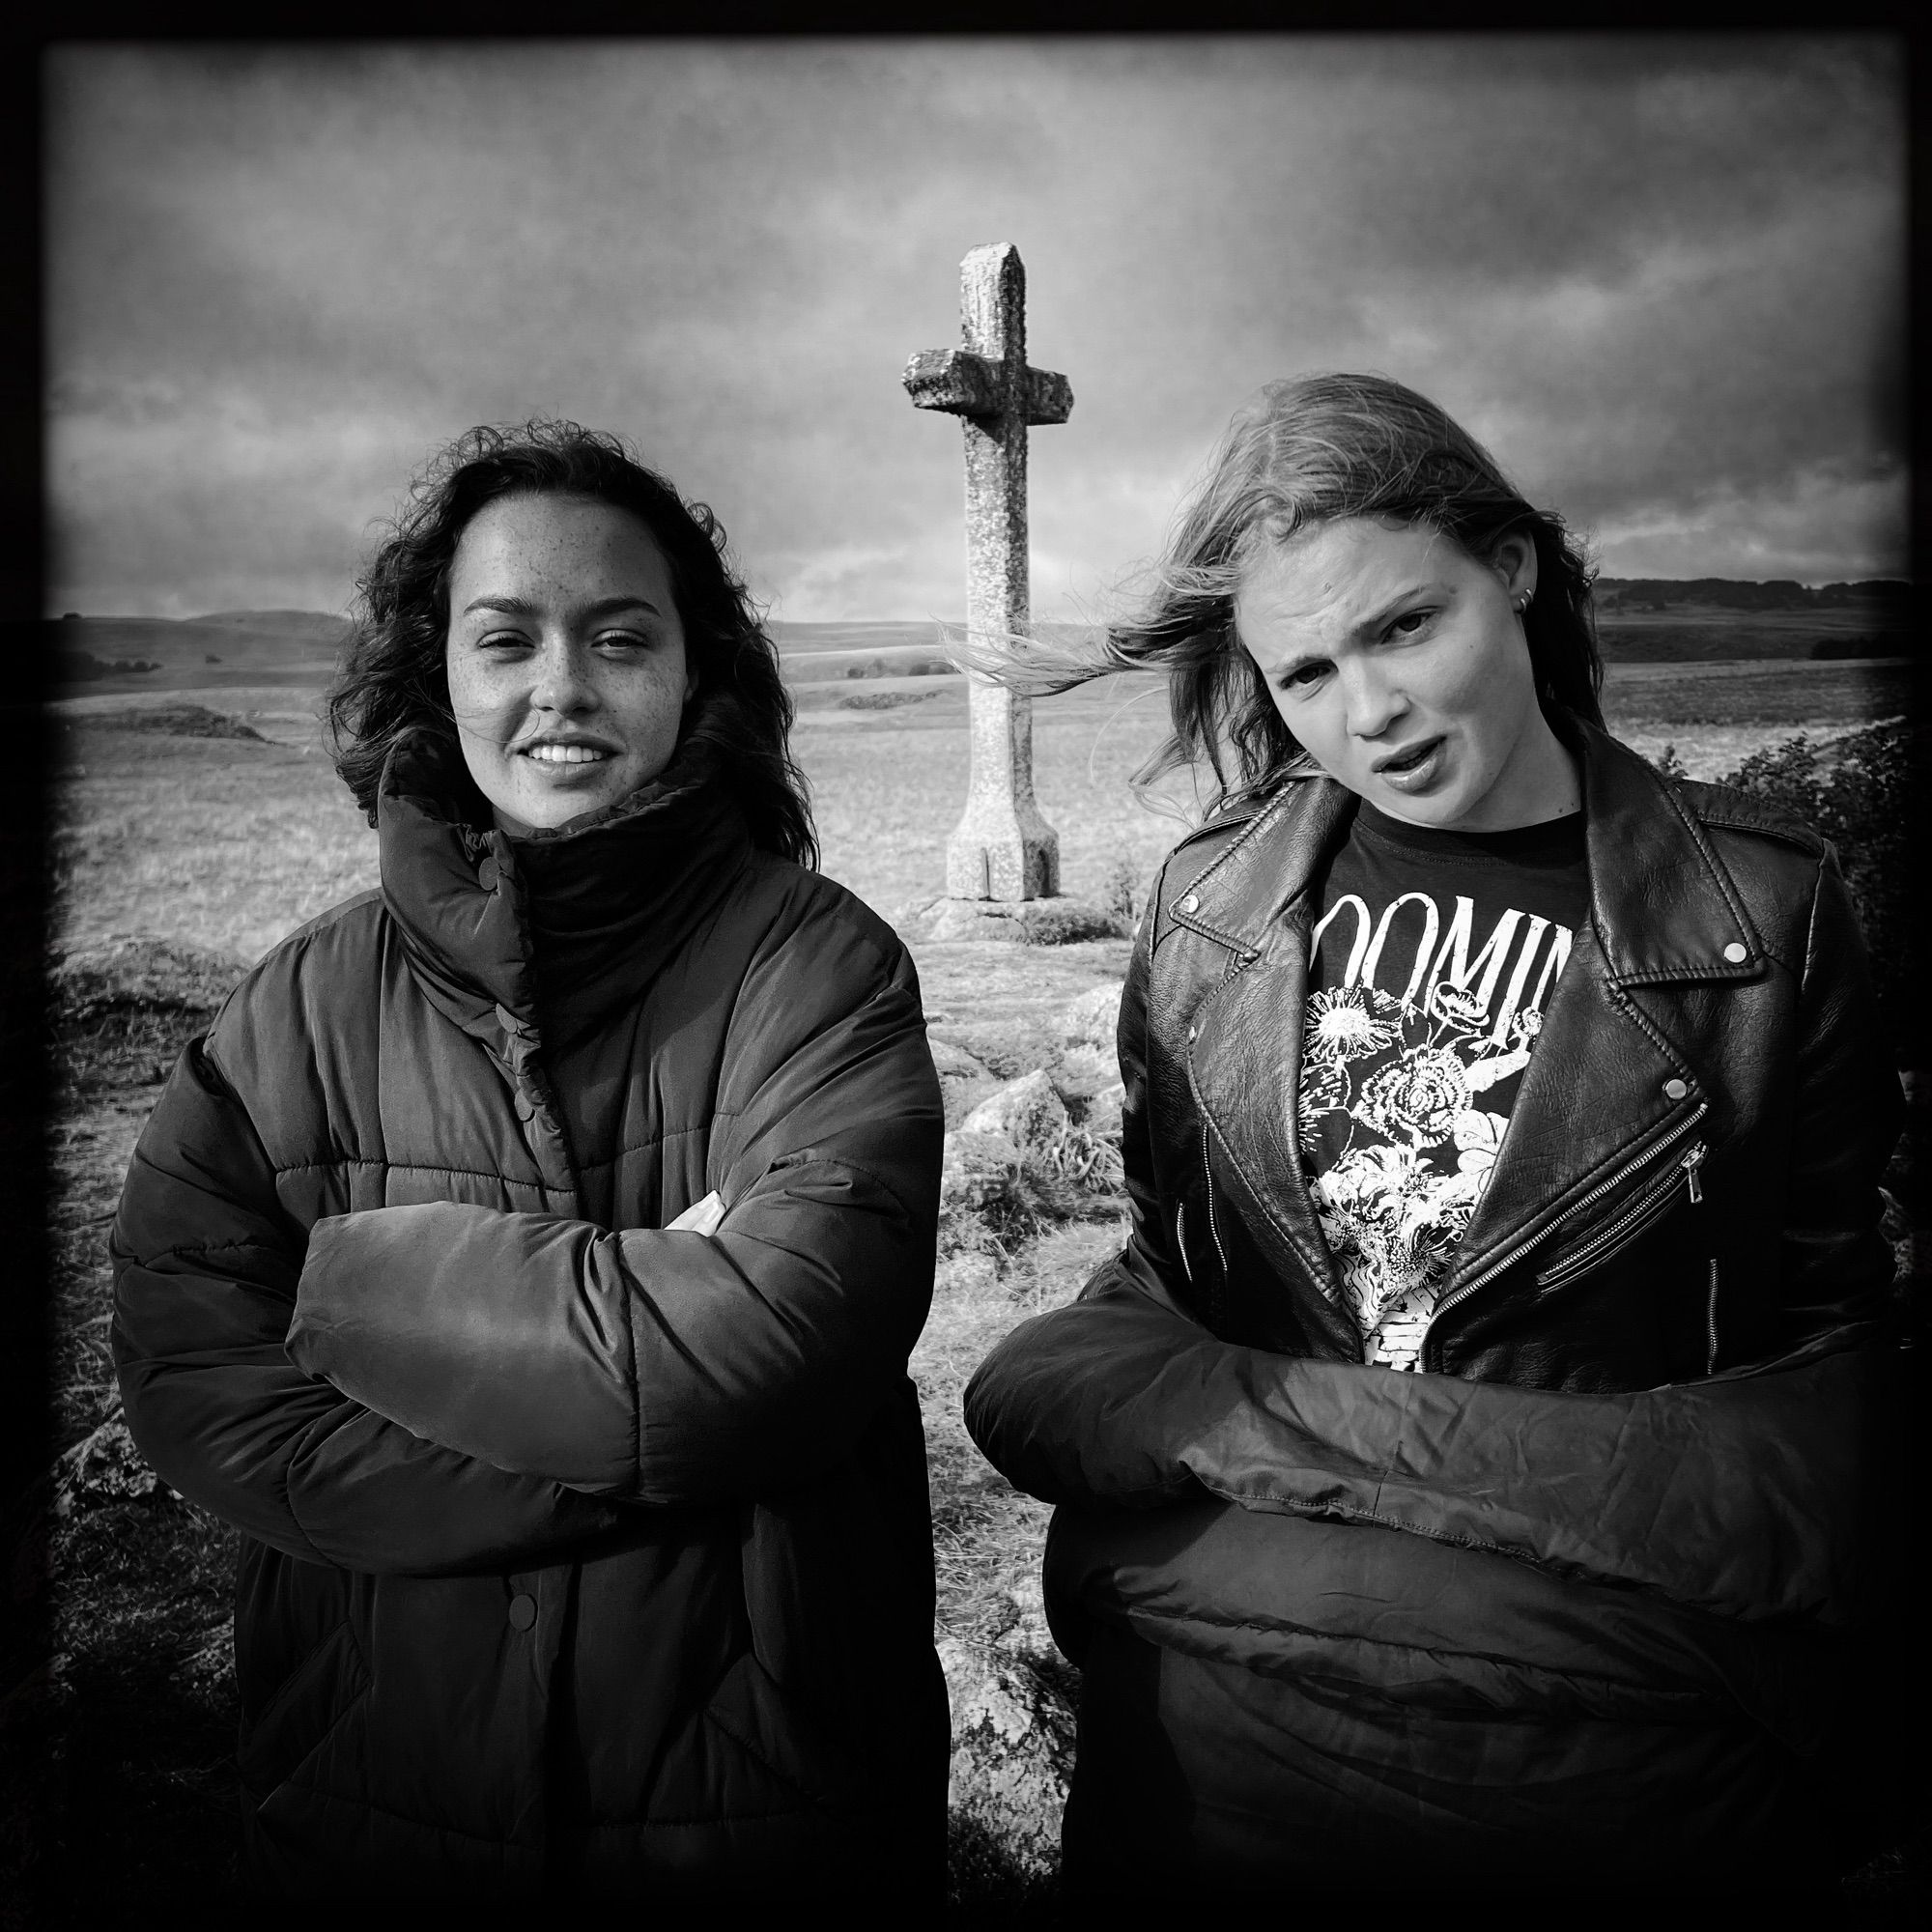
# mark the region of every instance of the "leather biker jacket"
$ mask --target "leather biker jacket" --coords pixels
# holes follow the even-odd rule
[[[1878,1031],[1861,932],[1829,843],[1744,793],[1666,779],[1598,728],[1568,719],[1560,726],[1582,761],[1591,914],[1553,990],[1494,1169],[1462,1242],[1420,1359],[1424,1370],[1544,1389],[1602,1392],[1658,1387],[1760,1362],[1884,1314],[1893,1268],[1876,1185],[1903,1118],[1899,1084]],[[1353,816],[1352,794],[1321,775],[1291,780],[1265,804],[1215,819],[1175,849],[1161,870],[1127,978],[1120,1029],[1133,1235],[1118,1264],[1179,1299],[1221,1338],[1281,1353],[1359,1362],[1363,1351],[1306,1183],[1294,1131],[1310,934],[1326,861]]]

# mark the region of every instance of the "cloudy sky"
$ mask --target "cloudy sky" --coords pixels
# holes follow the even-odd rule
[[[684,490],[718,508],[755,589],[789,620],[957,615],[963,607],[958,426],[910,407],[898,380],[909,353],[957,341],[957,263],[978,242],[1016,242],[1028,268],[1031,360],[1070,377],[1073,418],[1032,439],[1035,614],[1089,616],[1159,540],[1179,497],[1236,405],[1268,378],[1318,368],[1376,368],[1435,395],[1483,438],[1529,494],[1592,533],[1608,575],[1850,578],[1903,570],[1903,64],[1890,40],[1613,36],[535,43],[55,48],[46,61],[50,611],[172,615],[233,608],[343,609],[369,535],[424,457],[470,423],[555,413],[625,433]]]

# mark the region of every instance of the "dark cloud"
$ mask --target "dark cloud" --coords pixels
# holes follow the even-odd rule
[[[471,422],[558,412],[628,432],[685,488],[717,503],[759,586],[793,616],[920,614],[959,606],[957,429],[909,409],[896,379],[907,353],[956,339],[956,261],[977,242],[1016,240],[1030,264],[1033,357],[1073,377],[1075,418],[1035,439],[1036,601],[1093,595],[1157,542],[1178,494],[1237,402],[1265,379],[1310,367],[1378,367],[1441,397],[1540,497],[1599,530],[1608,569],[1839,577],[1900,566],[1903,125],[1899,50],[1876,39],[1382,38],[1354,40],[662,43],[59,50],[48,65],[51,434],[57,607],[175,610],[252,603],[341,604],[368,528],[426,452]]]

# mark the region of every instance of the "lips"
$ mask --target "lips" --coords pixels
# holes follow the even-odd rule
[[[1417,770],[1443,741],[1438,735],[1393,753],[1378,761],[1373,768],[1376,775],[1386,777],[1402,776]]]
[[[586,765],[605,761],[616,755],[611,748],[587,741],[566,741],[543,740],[519,749],[519,754],[538,763],[553,766]]]

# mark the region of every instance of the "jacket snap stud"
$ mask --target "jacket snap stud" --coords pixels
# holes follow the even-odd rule
[[[1690,1092],[1688,1084],[1682,1078],[1672,1077],[1664,1082],[1662,1090],[1666,1097],[1674,1101],[1684,1099]]]
[[[1199,899],[1197,895],[1189,893],[1179,901],[1178,910],[1184,914],[1192,914],[1198,910]]]
[[[513,1628],[520,1632],[527,1632],[534,1624],[537,1617],[537,1604],[532,1596],[521,1592],[511,1600],[508,1611],[508,1621]]]
[[[1723,948],[1723,956],[1727,961],[1734,964],[1743,963],[1747,955],[1747,948],[1742,942],[1731,942]]]
[[[498,872],[497,862],[493,858],[485,858],[478,867],[477,873],[478,884],[484,891],[495,892],[498,883]]]

